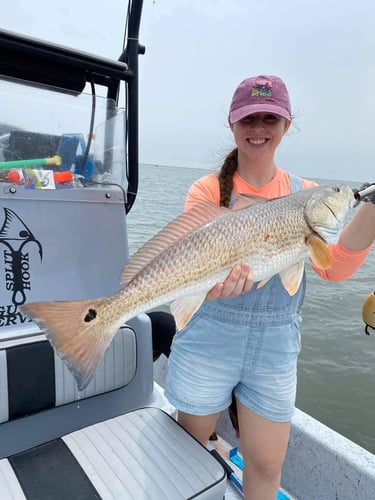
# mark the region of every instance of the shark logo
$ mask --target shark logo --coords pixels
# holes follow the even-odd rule
[[[4,207],[5,217],[3,225],[0,231],[0,243],[7,247],[4,251],[5,277],[5,289],[11,292],[11,299],[14,306],[23,305],[26,301],[26,291],[31,289],[30,276],[30,268],[29,253],[25,250],[28,245],[36,245],[42,261],[42,247],[25,223],[11,210]]]

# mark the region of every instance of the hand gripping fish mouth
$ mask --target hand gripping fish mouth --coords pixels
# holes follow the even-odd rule
[[[347,185],[336,187],[320,186],[307,189],[262,203],[259,199],[255,202],[247,197],[243,199],[231,210],[206,202],[199,203],[188,212],[178,216],[133,255],[125,265],[120,280],[125,286],[112,296],[90,300],[29,303],[21,306],[21,310],[37,323],[45,332],[55,351],[65,363],[75,378],[79,390],[84,390],[91,380],[110,342],[120,327],[139,314],[168,303],[179,330],[185,327],[204,301],[209,290],[216,284],[225,279],[234,266],[246,262],[250,265],[255,282],[259,282],[258,287],[265,286],[272,276],[278,274],[285,289],[291,295],[295,295],[300,285],[304,271],[304,260],[311,258],[317,267],[324,269],[331,267],[331,256],[324,242],[336,242],[346,217],[355,200],[353,192]]]

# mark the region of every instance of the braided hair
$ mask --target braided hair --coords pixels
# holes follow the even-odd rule
[[[228,154],[224,160],[223,164],[218,174],[218,178],[220,190],[220,206],[229,207],[231,196],[233,189],[233,177],[238,167],[238,148],[235,148]]]

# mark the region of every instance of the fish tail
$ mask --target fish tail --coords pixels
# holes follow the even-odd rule
[[[96,300],[47,302],[36,302],[23,305],[21,309],[43,329],[56,352],[65,363],[75,378],[79,392],[86,388],[94,374],[112,338],[118,329],[117,325],[107,323],[103,328],[103,323],[99,320],[98,309],[107,299],[94,299]]]

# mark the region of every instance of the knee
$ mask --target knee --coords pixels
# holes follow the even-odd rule
[[[248,470],[249,474],[255,476],[262,481],[271,482],[279,478],[280,479],[283,462],[270,458],[262,460],[256,459],[252,457],[244,460],[245,466]]]

